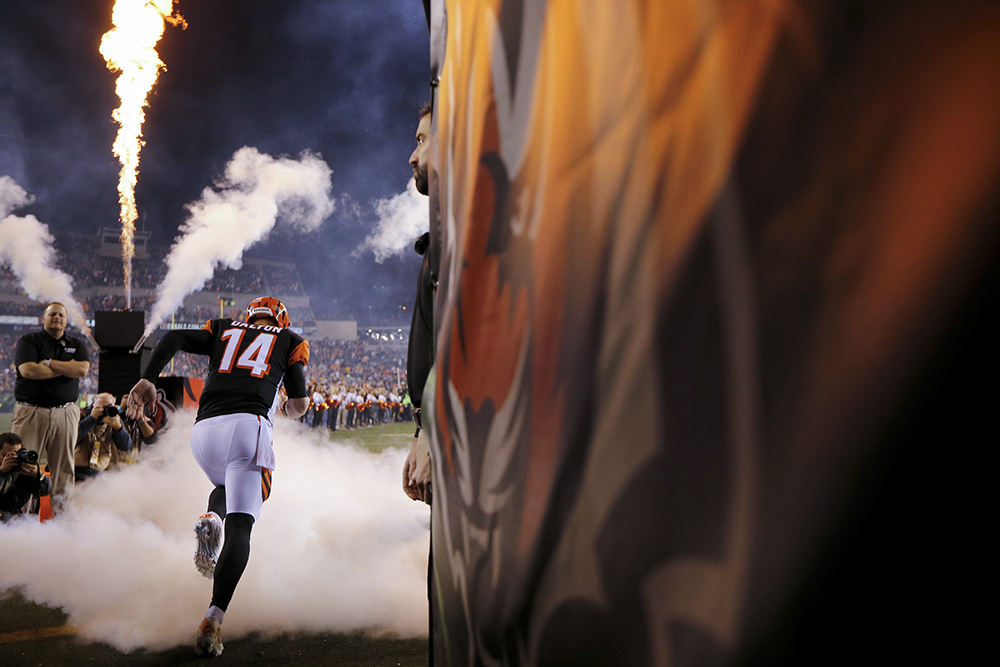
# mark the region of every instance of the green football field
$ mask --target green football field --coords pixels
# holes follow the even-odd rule
[[[375,453],[391,447],[410,447],[415,428],[413,422],[404,422],[375,426],[347,431],[339,431],[330,433],[331,440],[338,442],[348,442],[356,444]],[[12,413],[0,412],[0,433],[9,431]]]
[[[412,422],[403,422],[369,427],[346,431],[338,431],[329,434],[334,442],[354,443],[374,453],[380,452],[387,448],[402,447],[409,447],[412,442],[415,427]]]

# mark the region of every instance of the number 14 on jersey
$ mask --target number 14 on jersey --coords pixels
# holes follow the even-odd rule
[[[276,338],[275,334],[260,331],[243,352],[236,358],[237,353],[246,331],[242,329],[232,328],[223,332],[220,337],[227,342],[219,367],[219,373],[231,373],[235,361],[236,368],[248,369],[254,377],[263,378],[270,370],[269,360]]]

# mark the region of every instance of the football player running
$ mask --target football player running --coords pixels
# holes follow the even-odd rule
[[[205,577],[214,577],[211,603],[198,629],[195,646],[197,653],[218,656],[222,653],[221,628],[224,615],[249,558],[251,529],[270,491],[275,461],[271,439],[273,418],[276,411],[295,419],[305,413],[308,403],[304,368],[309,358],[309,343],[291,330],[289,313],[277,298],[259,297],[248,305],[244,322],[225,318],[208,321],[200,330],[171,330],[158,342],[140,379],[128,396],[128,416],[138,418],[145,405],[154,405],[156,391],[154,381],[177,351],[209,356],[209,370],[191,437],[191,448],[197,462],[215,487],[208,498],[208,512],[197,519],[195,530],[197,538],[195,565]],[[279,388],[283,383],[288,398],[284,403]]]

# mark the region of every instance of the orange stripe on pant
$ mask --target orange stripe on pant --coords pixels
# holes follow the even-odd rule
[[[262,497],[265,502],[268,498],[271,492],[272,474],[272,470],[265,468],[261,468],[261,479]]]

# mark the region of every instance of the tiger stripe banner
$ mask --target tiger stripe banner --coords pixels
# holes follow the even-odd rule
[[[432,0],[430,17],[433,110],[431,187],[432,255],[439,280],[435,304],[436,362],[424,394],[433,463],[432,635],[436,665],[543,665],[851,664],[865,644],[868,658],[920,654],[912,633],[935,636],[942,613],[911,580],[945,550],[939,523],[927,545],[919,536],[935,510],[915,481],[949,459],[920,464],[933,438],[948,430],[953,407],[978,396],[963,385],[979,354],[996,346],[969,333],[994,300],[1000,157],[1000,2],[717,0],[560,2],[540,0]]]

